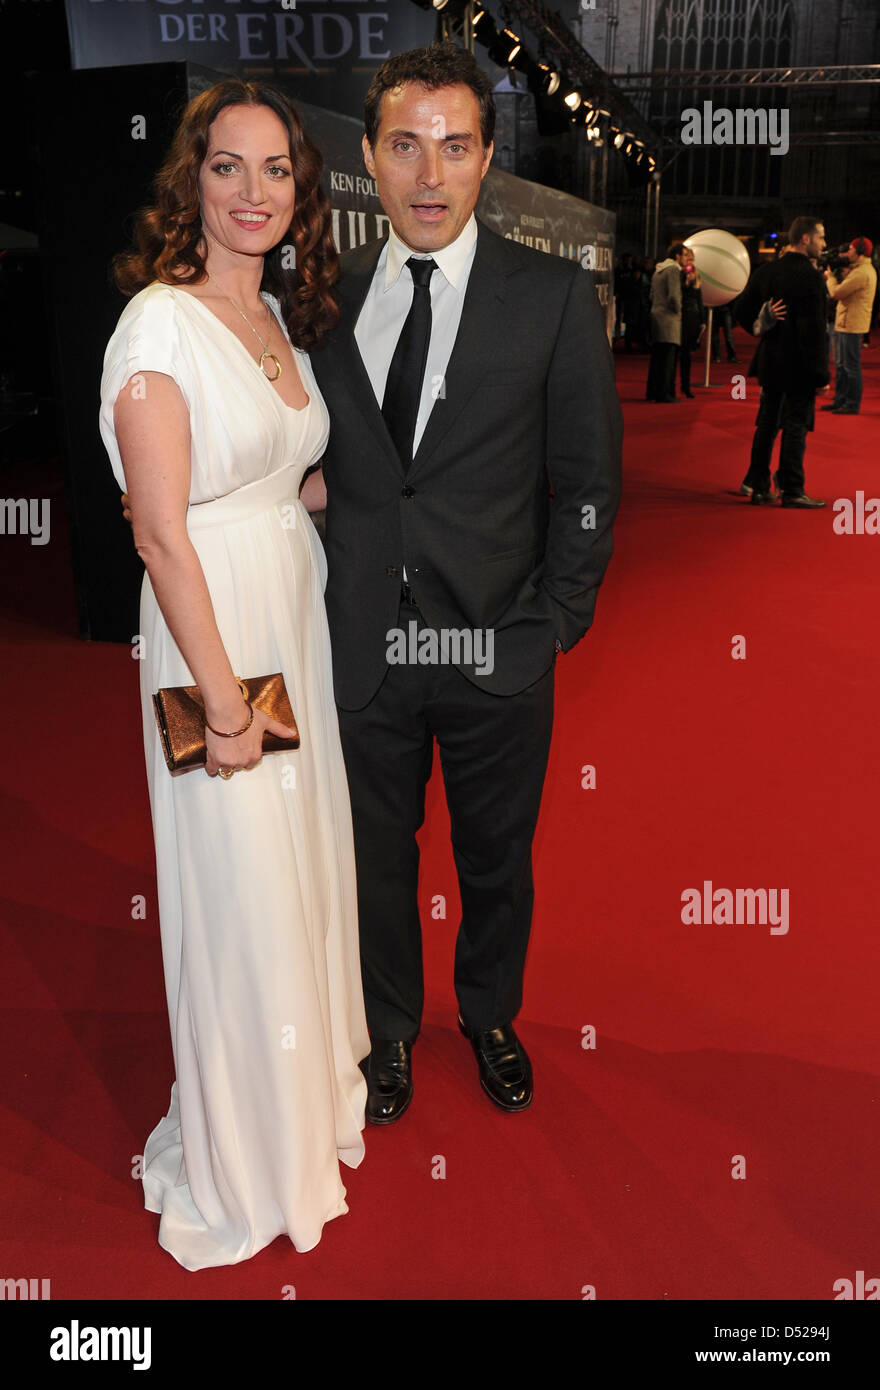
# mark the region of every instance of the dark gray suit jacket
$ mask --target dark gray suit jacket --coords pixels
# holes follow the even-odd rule
[[[784,299],[787,308],[786,318],[762,335],[748,371],[749,376],[756,375],[761,386],[772,391],[793,392],[808,395],[829,382],[826,313],[828,298],[823,278],[804,254],[788,252],[778,260],[761,265],[754,271],[736,306],[736,319],[750,333],[762,305],[767,300]]]
[[[575,263],[508,241],[481,224],[458,332],[445,379],[409,470],[405,472],[384,422],[353,333],[384,242],[374,242],[344,254],[338,292],[342,321],[310,359],[330,413],[330,439],[323,463],[328,497],[326,520],[327,600],[337,701],[343,709],[362,709],[387,673],[388,630],[396,627],[404,564],[426,622],[436,629],[494,630],[494,671],[477,675],[473,665],[458,668],[477,685],[499,696],[516,693],[536,681],[554,663],[556,638],[568,650],[591,625],[598,590],[612,552],[611,527],[619,501],[622,424],[609,345],[592,277]]]

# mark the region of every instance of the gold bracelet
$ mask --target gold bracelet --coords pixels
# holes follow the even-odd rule
[[[249,717],[245,725],[237,731],[229,733],[224,732],[214,729],[205,718],[205,726],[218,736],[229,738],[234,738],[240,736],[249,730],[253,722],[254,716],[254,710],[247,698],[248,694],[248,689],[244,682],[241,678],[237,677],[235,679],[241,690],[246,704],[249,711]]]

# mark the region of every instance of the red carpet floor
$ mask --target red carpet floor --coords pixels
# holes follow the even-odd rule
[[[727,365],[713,368],[719,387],[673,406],[643,403],[646,357],[617,358],[626,421],[625,492],[613,560],[587,640],[559,662],[554,747],[536,847],[537,906],[519,1029],[536,1065],[536,1102],[520,1117],[497,1113],[478,1089],[474,1060],[456,1028],[451,972],[457,903],[441,786],[433,779],[421,875],[428,1002],[423,1033],[414,1053],[415,1101],[399,1126],[368,1130],[365,1164],[345,1177],[351,1213],[329,1224],[317,1250],[299,1256],[286,1239],[237,1267],[187,1274],[160,1247],[131,1165],[167,1103],[171,1072],[135,674],[127,649],[78,642],[66,542],[58,526],[47,548],[4,537],[2,633],[3,1056],[0,1276],[50,1278],[52,1298],[279,1299],[286,1284],[302,1299],[580,1299],[589,1285],[600,1300],[832,1299],[835,1279],[880,1276],[877,1164],[880,1089],[877,1035],[878,908],[877,847],[880,536],[834,534],[833,515],[753,508],[731,495],[745,471],[757,399],[732,400]],[[825,499],[880,495],[880,344],[865,353],[866,396],[861,417],[819,416],[807,452],[807,490]],[[680,895],[710,879],[714,887],[789,889],[789,932],[758,925],[684,925]],[[148,920],[132,921],[131,898],[146,894]],[[435,894],[448,896],[447,920],[430,917]],[[8,495],[24,495],[28,480],[5,478]],[[596,767],[596,789],[581,787],[583,766]],[[731,659],[735,637],[745,639],[746,659]],[[596,1028],[595,1048],[581,1046],[586,1027]]]

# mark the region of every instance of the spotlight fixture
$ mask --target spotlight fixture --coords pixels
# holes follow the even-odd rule
[[[559,72],[554,69],[544,60],[539,60],[537,64],[538,74],[537,80],[540,91],[547,96],[553,96],[560,87],[561,79]]]
[[[472,31],[475,39],[481,43],[488,45],[497,34],[496,26],[492,17],[483,4],[476,1],[471,22]]]
[[[620,149],[624,144],[626,137],[623,132],[618,131],[614,137],[613,144],[615,149]]]
[[[565,95],[564,100],[565,104],[571,112],[575,112],[581,104],[581,94],[576,89],[572,89]]]
[[[489,45],[488,53],[491,60],[500,67],[510,66],[523,49],[521,39],[512,31],[505,28]]]

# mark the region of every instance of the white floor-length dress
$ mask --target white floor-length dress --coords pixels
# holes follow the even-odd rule
[[[301,738],[299,750],[265,756],[258,767],[223,781],[198,770],[172,779],[162,757],[150,698],[159,687],[194,683],[145,577],[141,602],[143,732],[155,838],[163,961],[176,1074],[168,1112],[150,1135],[144,1151],[144,1205],[160,1215],[159,1243],[189,1270],[246,1260],[284,1232],[301,1252],[317,1245],[325,1222],[348,1211],[338,1161],[356,1168],[362,1160],[366,1085],[357,1063],[369,1050],[359,966],[354,856],[347,786],[338,732],[323,593],[327,568],[321,544],[297,495],[304,470],[324,452],[329,419],[305,353],[295,354],[309,403],[301,412],[288,407],[234,334],[201,302],[183,289],[155,282],[130,299],[106,350],[99,422],[117,482],[126,485],[113,425],[113,407],[121,387],[139,372],[164,372],[178,383],[190,411],[192,467],[187,529],[204,571],[222,640],[237,676],[283,673]],[[130,389],[150,390],[145,378]]]

